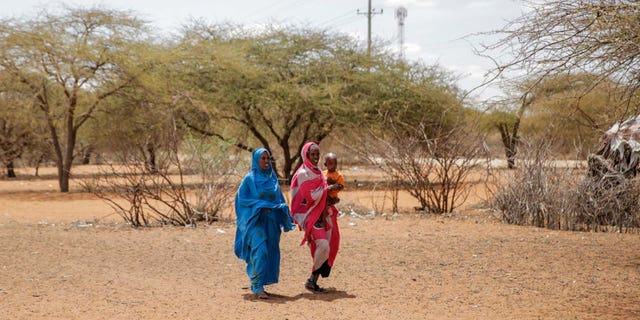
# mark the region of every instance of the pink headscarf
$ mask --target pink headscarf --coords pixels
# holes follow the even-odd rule
[[[308,157],[308,152],[313,148],[319,148],[317,144],[313,142],[308,142],[303,147],[301,151],[301,155],[303,163],[293,176],[290,187],[291,197],[291,214],[294,221],[301,228],[306,232],[301,244],[303,244],[308,240],[311,229],[324,210],[327,191],[327,185],[321,170],[316,166],[312,164]]]

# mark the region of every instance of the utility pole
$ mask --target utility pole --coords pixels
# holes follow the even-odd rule
[[[358,14],[362,14],[366,15],[368,21],[367,42],[367,52],[369,56],[371,55],[372,37],[372,19],[373,15],[378,14],[382,14],[384,9],[380,9],[378,13],[375,8],[374,10],[372,7],[372,0],[368,0],[368,8],[366,12],[360,12],[359,8],[357,11]]]

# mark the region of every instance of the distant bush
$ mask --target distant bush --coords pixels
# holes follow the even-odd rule
[[[131,148],[129,152],[120,154],[117,162],[105,164],[103,171],[83,183],[85,188],[104,200],[128,223],[135,227],[149,226],[156,224],[167,224],[185,226],[195,226],[197,222],[203,221],[209,223],[217,220],[222,209],[229,206],[233,199],[232,195],[237,189],[237,180],[234,176],[238,157],[229,156],[228,146],[217,145],[206,139],[197,139],[190,137],[184,140],[180,153],[178,153],[178,141],[174,135],[168,138],[173,142],[170,147],[157,154],[157,165],[151,169],[142,152],[135,152],[141,148]],[[191,196],[190,190],[194,190],[194,197]]]
[[[520,167],[505,173],[505,182],[497,188],[492,201],[492,207],[501,212],[503,221],[510,224],[538,226],[551,229],[581,231],[601,231],[640,232],[640,182],[638,178],[626,179],[621,175],[608,175],[598,178],[588,175],[584,169],[560,167],[554,162],[548,160],[548,152],[543,148],[539,148],[520,161]]]

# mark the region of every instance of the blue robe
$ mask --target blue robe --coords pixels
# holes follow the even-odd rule
[[[288,231],[293,230],[294,226],[289,213],[289,208],[283,196],[278,183],[277,178],[270,165],[268,169],[264,170],[259,167],[259,160],[263,153],[268,151],[262,147],[253,152],[251,171],[242,180],[235,199],[236,222],[237,226],[234,248],[235,255],[247,263],[247,273],[250,279],[252,293],[258,293],[264,290],[264,285],[278,283],[280,260],[280,251],[279,246],[281,230]]]

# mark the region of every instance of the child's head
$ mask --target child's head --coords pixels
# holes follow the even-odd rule
[[[330,173],[336,170],[337,166],[337,156],[333,153],[329,153],[325,155],[325,160],[324,165]]]

